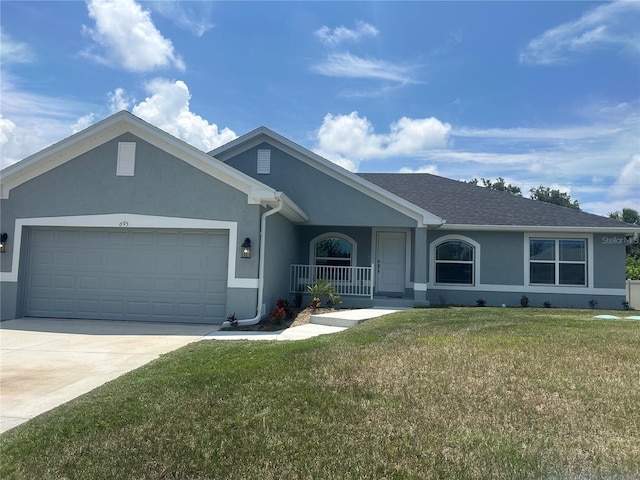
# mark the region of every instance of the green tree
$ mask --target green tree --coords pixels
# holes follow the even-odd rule
[[[580,210],[579,203],[577,200],[572,200],[569,194],[565,192],[561,192],[557,189],[551,189],[542,185],[538,186],[540,187],[530,189],[531,199],[553,204],[578,210]]]
[[[623,208],[622,211],[623,212],[617,211],[609,213],[609,217],[616,220],[631,224],[640,224],[640,216],[637,210],[629,208]]]
[[[482,186],[498,191],[506,192],[517,196],[521,196],[522,192],[520,187],[510,184],[506,184],[505,178],[498,177],[494,183],[490,179],[481,178]],[[477,178],[475,178],[468,182],[469,183],[475,185],[479,185],[479,182]]]
[[[635,239],[631,236],[627,236],[626,255],[626,278],[632,280],[640,280],[640,240],[636,235]],[[632,224],[640,225],[640,217],[639,212],[631,208],[623,208],[622,212],[618,211],[609,213],[610,218]]]

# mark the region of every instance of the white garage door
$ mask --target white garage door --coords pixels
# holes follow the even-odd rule
[[[194,231],[190,230],[73,228],[37,227],[30,230],[28,238],[25,291],[25,316],[40,317],[205,323],[221,323],[225,318],[228,249],[228,231]]]

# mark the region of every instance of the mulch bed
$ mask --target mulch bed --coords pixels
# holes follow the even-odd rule
[[[292,317],[291,318],[279,321],[275,321],[268,317],[265,318],[255,325],[250,325],[234,327],[229,326],[221,329],[221,331],[276,331],[302,325],[309,323],[312,314],[316,314],[329,313],[335,311],[335,309],[325,308],[319,308],[314,310],[310,307],[299,310],[294,308]]]

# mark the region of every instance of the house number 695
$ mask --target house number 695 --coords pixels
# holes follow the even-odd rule
[[[124,220],[119,223],[119,227],[127,227],[128,225],[128,221]]]

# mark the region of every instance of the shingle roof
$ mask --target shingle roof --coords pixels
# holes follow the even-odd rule
[[[609,218],[518,196],[430,174],[414,173],[409,174],[395,173],[358,173],[360,177],[446,220],[448,225],[503,226],[572,227],[607,229],[623,229],[629,227],[633,230],[639,228]]]

